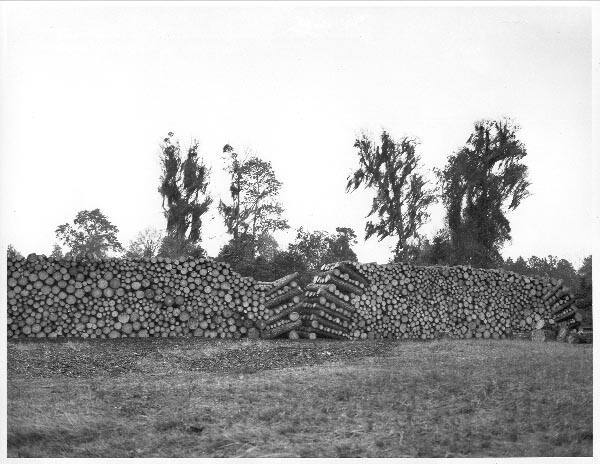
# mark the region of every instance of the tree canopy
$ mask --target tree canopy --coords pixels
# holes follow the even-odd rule
[[[164,239],[164,233],[157,229],[148,227],[139,232],[133,240],[129,244],[124,254],[125,258],[133,259],[146,258],[153,258],[157,256],[161,248],[162,243]]]
[[[289,228],[287,221],[282,217],[284,210],[278,200],[279,194],[282,184],[277,178],[270,162],[265,161],[256,156],[251,156],[243,160],[230,145],[226,145],[222,151],[230,156],[229,171],[231,179],[230,188],[231,202],[220,201],[219,210],[223,217],[228,233],[232,234],[234,244],[231,249],[240,250],[245,247],[250,247],[250,253],[254,258],[259,252],[259,247],[272,237],[273,232]]]
[[[500,250],[503,244],[511,238],[511,230],[509,221],[506,215],[509,210],[515,210],[529,193],[528,168],[523,162],[527,154],[524,144],[517,138],[518,126],[507,120],[478,122],[466,143],[459,151],[449,157],[445,168],[438,172],[442,199],[446,210],[446,222],[456,262],[481,267],[495,266],[501,263]]]
[[[67,252],[76,257],[83,256],[87,256],[95,258],[105,258],[109,252],[121,252],[123,248],[117,238],[118,230],[98,208],[93,210],[83,210],[78,212],[72,224],[66,223],[58,226],[55,232],[58,239],[61,242],[69,249]]]
[[[390,236],[398,237],[395,252],[396,257],[404,257],[407,252],[407,244],[412,240],[418,240],[420,227],[428,220],[428,207],[436,200],[433,192],[428,189],[424,176],[419,171],[420,158],[416,151],[416,142],[406,137],[397,142],[392,139],[388,133],[384,131],[381,136],[381,144],[377,145],[365,135],[356,140],[354,146],[358,151],[359,167],[348,179],[346,189],[349,193],[362,186],[376,190],[367,218],[373,216],[378,219],[368,221],[365,230],[367,240],[374,235],[380,240]]]
[[[357,257],[352,249],[352,245],[356,244],[356,235],[353,229],[344,227],[336,227],[336,234],[330,234],[324,231],[305,231],[301,226],[297,231],[295,241],[289,244],[288,251],[300,257],[305,264],[306,268],[310,270],[318,270],[323,264],[341,261],[355,261]]]
[[[167,223],[166,227],[167,233],[181,243],[186,241],[193,245],[199,243],[201,239],[202,216],[207,212],[212,200],[207,191],[209,180],[209,170],[202,160],[198,159],[198,142],[194,141],[188,149],[185,159],[182,158],[179,142],[171,140],[175,133],[169,132],[161,147],[161,166],[162,172],[158,190],[162,197],[162,206]]]

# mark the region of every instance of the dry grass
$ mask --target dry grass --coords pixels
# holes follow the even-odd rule
[[[8,455],[14,457],[67,456],[106,457],[166,456],[234,456],[439,457],[528,456],[592,456],[592,347],[522,341],[436,341],[427,343],[407,342],[219,342],[190,339],[183,343],[164,340],[143,342],[115,341],[9,343],[8,408]],[[282,358],[275,367],[244,369],[245,358],[237,366],[234,357],[269,357]],[[77,370],[77,363],[93,363],[93,355],[128,369],[116,372],[104,365],[93,371]],[[72,359],[73,367],[60,371],[55,369]],[[206,363],[204,371],[197,363]]]

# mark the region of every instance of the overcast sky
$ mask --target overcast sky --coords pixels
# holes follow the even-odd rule
[[[591,18],[588,8],[542,7],[410,7],[403,5],[300,5],[288,3],[263,5],[171,3],[108,3],[102,4],[1,4],[1,171],[2,223],[5,240],[23,253],[49,253],[55,240],[54,229],[83,209],[100,208],[118,228],[124,245],[146,226],[164,228],[158,185],[160,140],[172,130],[184,146],[197,137],[204,158],[213,168],[211,186],[215,198],[226,194],[227,183],[219,155],[224,144],[250,149],[271,162],[283,186],[281,198],[290,226],[334,231],[336,226],[352,226],[362,238],[372,192],[345,193],[345,179],[357,165],[353,141],[362,129],[376,135],[384,128],[395,136],[417,136],[425,167],[443,167],[447,156],[464,144],[476,119],[509,116],[521,125],[520,137],[527,147],[532,194],[510,217],[513,240],[503,251],[505,256],[557,255],[572,260],[577,268],[592,249]],[[203,223],[203,244],[212,256],[228,238],[215,204]],[[356,245],[359,260],[386,262],[393,242],[373,239]],[[441,226],[443,212],[438,205],[424,231],[430,234]],[[276,236],[283,247],[294,236],[291,231]]]

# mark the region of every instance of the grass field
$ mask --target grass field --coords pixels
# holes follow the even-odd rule
[[[199,339],[124,339],[58,342],[9,342],[8,347],[8,457],[70,456],[107,457],[171,456],[251,457],[255,456],[420,457],[550,456],[592,456],[592,347],[552,343],[486,340],[415,342],[375,341],[348,342],[310,341],[207,341]]]

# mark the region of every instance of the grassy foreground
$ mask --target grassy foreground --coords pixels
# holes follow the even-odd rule
[[[8,457],[71,456],[101,457],[194,456],[272,456],[404,457],[563,456],[592,456],[592,346],[493,340],[413,342],[379,341],[344,342],[314,341],[207,341],[199,339],[125,339],[115,340],[9,342],[8,347]]]

